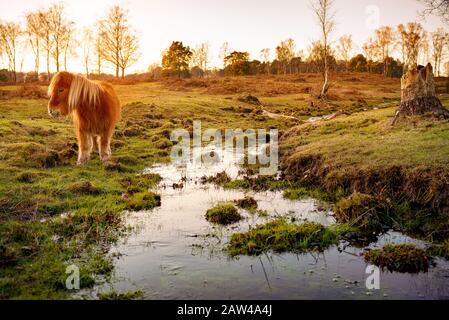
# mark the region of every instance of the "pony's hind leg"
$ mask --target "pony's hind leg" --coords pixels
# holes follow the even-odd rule
[[[108,161],[111,155],[110,141],[111,143],[111,134],[107,133],[109,134],[105,134],[100,137],[99,138],[99,144],[98,142],[99,147],[99,151],[100,159],[103,161]]]
[[[93,152],[97,152],[100,153],[100,136],[92,136],[92,143],[93,145],[92,150]]]
[[[92,136],[80,130],[77,130],[77,134],[79,149],[78,159],[77,164],[79,165],[83,165],[87,163],[90,157],[90,156],[92,149],[93,144],[92,141]]]

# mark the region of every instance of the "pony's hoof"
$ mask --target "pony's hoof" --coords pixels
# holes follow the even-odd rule
[[[100,157],[101,161],[105,162],[109,160],[110,159],[110,155],[105,155]]]
[[[89,159],[78,159],[77,164],[78,166],[82,166],[86,165]]]

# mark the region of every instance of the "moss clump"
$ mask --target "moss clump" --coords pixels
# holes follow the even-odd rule
[[[283,219],[277,219],[266,224],[257,226],[256,228],[244,233],[237,233],[232,236],[229,244],[225,250],[232,256],[241,255],[258,255],[271,250],[278,252],[302,252],[313,249],[323,250],[329,246],[337,243],[341,232],[338,228],[327,228],[320,224],[316,223],[312,223],[296,224],[288,223]]]
[[[128,201],[126,207],[127,210],[134,211],[150,210],[161,205],[161,199],[160,195],[158,195],[152,192],[141,192],[134,194]]]
[[[427,255],[425,251],[411,244],[392,245],[390,244],[385,246],[380,250],[377,249],[368,251],[364,255],[366,262],[371,263],[383,269],[386,269],[392,272],[394,271],[404,273],[412,273],[427,272],[431,258]]]
[[[350,223],[358,227],[360,230],[368,232],[377,232],[381,231],[382,227],[379,215],[377,210],[378,202],[375,198],[369,195],[358,193],[354,193],[348,198],[340,200],[336,205],[335,214],[337,221],[344,223]]]
[[[139,135],[144,131],[143,128],[137,125],[133,125],[127,128],[123,131],[123,135],[127,137],[134,137]]]
[[[103,293],[98,294],[98,298],[101,300],[135,300],[142,299],[144,294],[143,295],[143,291],[139,290],[135,291],[131,291],[123,293],[119,293],[115,291],[114,291]]]
[[[213,183],[219,185],[223,185],[231,181],[231,179],[225,171],[218,173],[214,176],[209,177],[205,176],[204,175],[201,179],[201,183],[205,184],[208,183]]]
[[[235,201],[236,205],[240,208],[249,210],[250,209],[254,210],[257,209],[258,205],[257,201],[252,197],[246,196],[245,198],[241,199]]]
[[[81,181],[83,182],[78,182],[73,184],[68,187],[68,190],[73,193],[79,195],[99,195],[101,192],[101,190],[93,185],[90,181]]]
[[[17,175],[16,178],[17,181],[23,183],[32,183],[36,181],[39,175],[36,173],[28,172],[24,172]]]
[[[260,100],[256,97],[251,95],[246,95],[239,97],[237,100],[241,102],[260,106],[261,104]]]
[[[225,225],[236,223],[242,219],[242,217],[238,211],[233,204],[220,204],[208,210],[206,214],[206,220],[213,223]]]
[[[159,183],[161,179],[160,175],[150,173],[148,174],[128,175],[121,179],[119,184],[125,188],[127,193],[132,194],[145,191]]]
[[[300,200],[306,198],[308,195],[309,194],[306,189],[302,188],[297,188],[299,189],[288,189],[284,191],[283,196],[285,199],[294,200]]]
[[[436,256],[444,258],[447,260],[449,260],[449,241],[448,239],[445,243],[436,245],[433,245],[427,249],[427,254],[431,255],[432,256]]]

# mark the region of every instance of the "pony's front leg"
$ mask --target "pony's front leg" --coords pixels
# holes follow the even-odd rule
[[[111,139],[110,135],[102,135],[99,140],[99,151],[100,159],[103,161],[108,161],[111,155],[111,150],[110,145]]]
[[[85,165],[88,161],[89,160],[92,149],[92,137],[88,134],[79,130],[77,132],[79,151],[77,165]]]

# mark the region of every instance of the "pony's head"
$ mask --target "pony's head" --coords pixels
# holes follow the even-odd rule
[[[50,98],[48,105],[48,112],[51,117],[57,116],[59,114],[65,116],[70,115],[79,105],[88,105],[94,108],[99,103],[100,97],[100,86],[93,82],[83,77],[64,71],[55,74],[51,81],[48,90],[48,95]]]
[[[57,116],[59,114],[66,116],[71,112],[68,103],[70,90],[74,75],[68,72],[59,72],[54,75],[48,88],[48,95],[50,99],[48,103],[48,112],[51,117]]]

